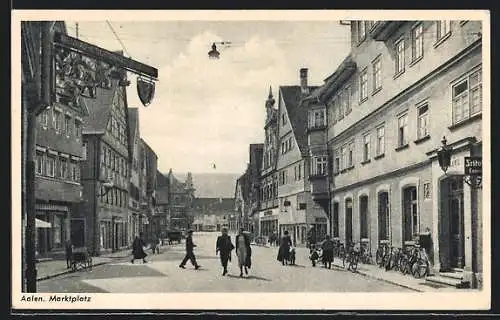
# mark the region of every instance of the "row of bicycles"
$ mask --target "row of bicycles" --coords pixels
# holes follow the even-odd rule
[[[394,271],[398,271],[404,274],[408,274],[412,275],[416,278],[422,278],[429,274],[430,264],[429,259],[425,249],[421,247],[417,244],[413,246],[403,249],[390,246],[387,244],[381,244],[377,250],[376,255],[376,262],[379,267],[383,268],[387,271],[393,270]]]
[[[428,256],[424,248],[416,244],[403,249],[390,246],[387,244],[380,244],[376,252],[375,262],[367,244],[362,242],[354,243],[350,243],[346,246],[342,243],[336,242],[334,249],[334,257],[338,258],[342,260],[343,267],[352,272],[356,272],[359,263],[366,264],[375,264],[387,271],[398,271],[404,274],[412,275],[416,278],[421,278],[426,276],[429,272],[430,264]]]

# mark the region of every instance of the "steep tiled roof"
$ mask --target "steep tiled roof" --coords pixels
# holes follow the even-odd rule
[[[83,129],[83,134],[88,133],[104,133],[111,113],[111,108],[115,92],[120,88],[117,80],[112,80],[112,85],[110,89],[96,88],[95,98],[88,98],[86,97],[82,98],[87,107],[89,112],[89,116],[84,120]]]
[[[185,183],[182,182],[175,177],[171,171],[169,173],[170,184],[171,192],[174,193],[181,193],[185,192]]]
[[[169,185],[169,182],[168,177],[167,177],[160,172],[158,171],[156,172],[157,178],[157,186],[160,187],[164,187]]]
[[[156,203],[160,205],[167,204],[169,203],[169,196],[168,192],[169,190],[168,186],[160,186],[162,187],[158,187],[155,191],[156,199]]]
[[[242,197],[245,202],[247,200],[249,196],[249,192],[248,177],[248,168],[246,172],[238,178],[236,183],[240,185]]]
[[[307,108],[300,108],[301,101],[304,97],[301,91],[301,86],[280,86],[280,93],[283,99],[285,105],[295,138],[297,141],[298,147],[302,154],[307,154],[307,135],[306,135],[308,112]],[[311,92],[319,87],[316,86],[309,86],[309,91]]]

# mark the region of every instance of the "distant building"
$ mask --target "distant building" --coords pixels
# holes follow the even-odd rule
[[[260,206],[260,200],[259,196],[260,190],[260,172],[262,165],[263,150],[264,144],[250,144],[249,149],[249,162],[246,170],[244,174],[236,180],[235,193],[235,206],[234,210],[236,214],[238,223],[237,227],[242,228],[253,233],[258,233],[259,228],[258,227],[258,214]]]
[[[192,210],[193,206],[194,196],[195,189],[194,189],[192,177],[191,173],[188,173],[184,182],[179,181],[174,175],[171,168],[167,176],[169,183],[169,198],[170,220],[169,224],[172,229],[185,229],[190,228],[194,219]]]
[[[155,193],[157,182],[157,167],[158,157],[151,147],[141,137],[140,146],[140,168],[139,172],[141,208],[141,214],[140,229],[145,239],[149,240],[153,237],[154,227],[150,220],[153,219],[156,203],[156,193]]]
[[[141,211],[141,189],[140,178],[141,156],[141,142],[139,126],[139,113],[137,108],[128,108],[128,114],[130,127],[129,134],[129,140],[132,146],[131,147],[130,175],[129,194],[129,228],[128,241],[131,243],[140,230],[140,218],[143,214]]]
[[[156,177],[157,175],[156,182],[157,184],[155,192],[155,199],[156,199],[153,218],[152,220],[153,228],[153,232],[163,238],[167,238],[167,232],[170,228],[170,195],[169,180],[167,177],[157,170]]]
[[[192,227],[194,231],[220,231],[223,226],[229,227],[229,223],[232,214],[234,216],[233,210],[234,202],[234,198],[194,198],[193,213],[194,219]]]
[[[257,228],[253,227],[256,235],[267,237],[273,232],[278,232],[279,226],[278,180],[276,169],[278,148],[278,110],[275,105],[275,100],[273,96],[271,88],[265,104],[266,112],[266,118],[264,126],[265,134],[265,140],[263,145],[262,160],[262,165],[260,170],[259,193],[259,207]]]

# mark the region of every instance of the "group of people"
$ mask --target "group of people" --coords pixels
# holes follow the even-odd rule
[[[235,249],[241,278],[245,273],[247,276],[252,265],[251,258],[252,253],[249,236],[245,233],[243,228],[241,228],[235,238],[235,245],[232,241],[227,228],[222,228],[222,234],[217,237],[215,254],[219,256],[223,270],[222,275],[225,276],[228,272],[228,264],[231,260],[232,251]],[[316,266],[317,261],[321,258],[325,268],[331,269],[331,265],[333,261],[335,244],[328,234],[320,246],[309,240],[310,255],[309,258],[312,263],[312,267]],[[286,229],[283,236],[279,241],[279,246],[277,260],[284,265],[295,265],[295,249],[291,237]],[[193,248],[197,247],[192,238],[193,230],[188,230],[185,244],[186,253],[178,268],[185,269],[186,264],[189,260],[196,270],[202,267],[197,263]],[[142,233],[133,240],[132,251],[133,257],[131,261],[133,264],[136,259],[142,259],[144,263],[147,263],[144,248],[146,245],[142,238]],[[156,246],[151,249],[157,250]]]

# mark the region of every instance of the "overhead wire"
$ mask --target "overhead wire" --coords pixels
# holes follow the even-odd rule
[[[124,44],[118,35],[115,31],[109,20],[106,20],[106,22],[109,27],[121,45],[124,51],[128,56],[128,57],[132,57],[131,56],[126,48]]]

